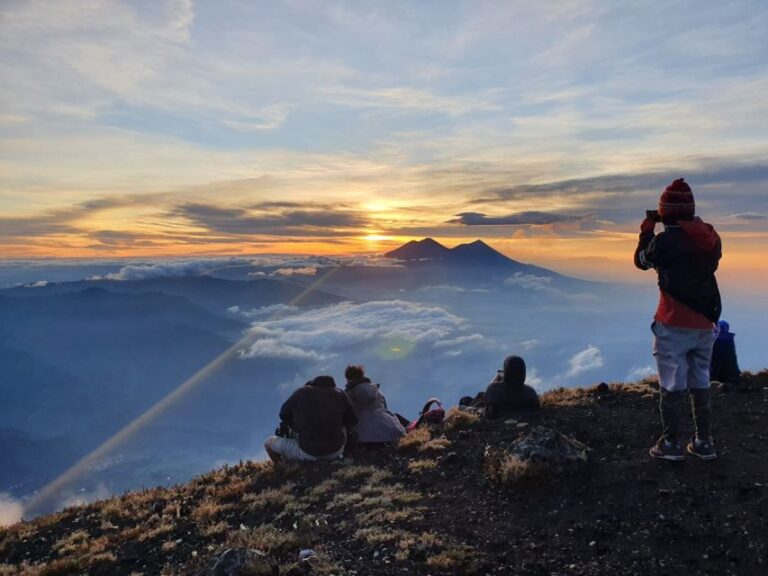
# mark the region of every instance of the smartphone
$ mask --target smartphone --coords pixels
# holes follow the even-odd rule
[[[660,214],[659,214],[658,210],[646,210],[646,218],[649,219],[653,220],[655,222],[660,222],[661,220]]]

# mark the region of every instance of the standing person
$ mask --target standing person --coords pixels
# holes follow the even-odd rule
[[[374,384],[365,374],[364,367],[357,365],[350,365],[345,369],[346,387],[346,392],[355,408],[358,416],[358,422],[355,428],[357,435],[357,441],[364,444],[381,444],[395,441],[406,434],[405,430],[398,417],[387,409],[387,404],[378,384]]]
[[[341,458],[343,456],[348,430],[356,425],[357,419],[354,407],[345,393],[336,387],[334,379],[330,376],[318,376],[296,391],[287,400],[280,409],[281,428],[288,427],[296,437],[278,436],[270,436],[265,443],[266,450],[272,461],[287,460],[300,460],[309,461]]]
[[[741,372],[738,365],[735,344],[735,334],[730,331],[730,327],[728,322],[721,319],[718,323],[718,333],[714,343],[710,367],[710,380],[722,383],[722,391],[739,390],[741,381]]]
[[[713,341],[713,330],[721,311],[720,295],[714,274],[722,254],[720,238],[712,226],[695,216],[695,204],[691,187],[682,178],[673,181],[660,196],[658,213],[650,210],[641,225],[640,239],[634,257],[635,265],[642,270],[654,268],[658,274],[660,298],[651,328],[654,335],[653,353],[656,359],[660,384],[660,412],[663,434],[649,452],[652,457],[668,460],[683,460],[679,431],[686,389],[691,397],[695,434],[687,446],[687,452],[702,459],[713,459],[717,457],[711,433],[711,401],[709,372]],[[665,229],[655,236],[654,229],[659,218]]]

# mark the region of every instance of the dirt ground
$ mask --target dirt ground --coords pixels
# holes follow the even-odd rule
[[[540,412],[497,421],[459,420],[439,429],[427,430],[398,447],[359,452],[351,461],[295,466],[247,463],[213,472],[182,486],[138,492],[41,518],[0,531],[0,575],[112,574],[117,575],[195,574],[205,568],[213,556],[230,547],[262,550],[283,574],[391,575],[406,574],[634,575],[729,574],[741,576],[768,575],[768,371],[746,376],[749,392],[716,392],[713,397],[714,431],[719,459],[707,463],[691,457],[680,463],[652,460],[646,452],[658,436],[657,395],[652,382],[547,393]],[[589,446],[588,465],[568,472],[537,472],[503,484],[489,477],[485,449],[507,445],[535,426],[550,427]],[[316,556],[305,562],[297,562],[302,549],[311,549]],[[255,565],[239,574],[267,574]]]

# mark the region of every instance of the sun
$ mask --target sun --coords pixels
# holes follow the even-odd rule
[[[368,234],[362,237],[365,241],[370,242],[377,242],[393,240],[392,236],[383,235],[379,234]]]

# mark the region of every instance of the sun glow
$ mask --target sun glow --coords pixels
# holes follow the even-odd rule
[[[392,236],[377,234],[368,234],[362,237],[365,241],[370,242],[381,242],[392,241],[396,239]]]

